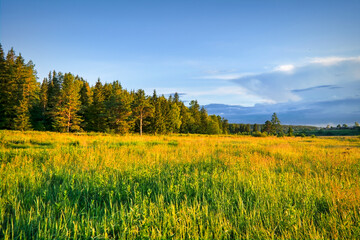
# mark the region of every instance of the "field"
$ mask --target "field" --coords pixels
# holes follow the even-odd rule
[[[93,134],[64,134],[56,133],[0,131],[0,239],[360,239],[360,137],[329,137],[319,138],[271,137],[259,138],[248,136],[195,136],[191,135],[157,136],[124,136]]]

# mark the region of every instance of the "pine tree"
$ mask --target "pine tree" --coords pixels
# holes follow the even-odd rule
[[[6,111],[7,98],[8,96],[6,92],[7,85],[6,72],[6,66],[5,55],[1,43],[0,45],[0,129],[5,128],[6,118],[5,109]]]
[[[149,99],[145,94],[144,90],[140,89],[136,92],[135,97],[135,98],[133,102],[132,111],[135,117],[139,122],[139,132],[141,136],[143,132],[143,127],[144,121],[143,123],[144,118],[145,118],[152,115],[153,111],[153,109],[150,103]]]
[[[2,109],[1,108],[2,114],[2,128],[9,129],[14,129],[14,123],[13,119],[15,118],[15,109],[17,101],[16,94],[17,90],[16,85],[16,78],[15,73],[16,75],[15,61],[16,57],[15,52],[12,47],[8,52],[3,66],[1,87],[0,92],[1,101]]]
[[[180,101],[180,98],[178,93],[176,91],[174,94],[173,102],[179,105]]]
[[[190,103],[189,111],[191,116],[189,123],[189,131],[192,133],[200,133],[201,131],[201,126],[200,111],[200,107],[197,101],[196,100],[192,100]]]
[[[39,98],[40,98],[41,109],[45,122],[46,109],[47,111],[48,103],[48,91],[49,83],[47,78],[44,78],[44,79],[41,85],[40,90],[40,94]]]
[[[89,114],[89,118],[88,129],[92,131],[104,132],[106,129],[106,115],[105,102],[105,98],[103,88],[103,86],[100,80],[101,79],[98,79],[92,92],[93,93],[92,97],[93,101],[91,107],[90,105]]]
[[[282,135],[281,123],[279,119],[278,118],[276,113],[273,113],[271,121],[272,125],[272,129],[271,133],[274,134],[281,133]]]
[[[207,123],[207,128],[205,133],[208,134],[220,134],[221,132],[217,116],[216,115],[213,115],[209,116]]]
[[[181,126],[181,122],[180,109],[176,103],[177,102],[172,102],[174,103],[170,103],[170,110],[168,116],[168,130],[170,133],[179,132],[180,126]]]
[[[31,128],[30,116],[30,111],[33,105],[33,101],[35,96],[36,89],[38,85],[36,81],[36,73],[34,69],[34,66],[30,60],[26,65],[24,62],[24,60],[20,54],[16,59],[15,64],[15,77],[16,91],[14,95],[14,112],[13,125],[14,129],[19,130],[27,130]]]
[[[223,118],[222,117],[222,122],[223,134],[229,134],[230,130],[229,129],[229,123],[227,119]]]
[[[253,126],[253,132],[255,132],[259,131],[259,127],[258,124],[255,123]]]
[[[49,75],[47,95],[47,101],[46,116],[45,125],[47,130],[54,130],[54,125],[55,117],[57,113],[58,110],[56,108],[57,105],[60,100],[61,88],[62,83],[63,79],[63,75],[60,73],[56,73],[56,70],[51,73],[50,71]]]
[[[78,113],[80,109],[80,103],[81,105],[80,98],[79,89],[76,84],[74,76],[70,72],[64,75],[62,87],[60,94],[60,98],[58,103],[56,106],[56,110],[54,120],[54,129],[62,132],[79,131],[80,127],[81,119]]]
[[[268,120],[267,120],[264,125],[262,131],[263,132],[265,132],[269,134],[273,132],[273,128],[272,123]]]
[[[80,100],[81,104],[80,108],[79,115],[83,120],[82,124],[81,125],[82,128],[87,131],[90,118],[90,108],[92,104],[92,94],[91,89],[89,85],[89,83],[84,80],[82,80],[82,83],[80,89]]]
[[[123,134],[128,132],[131,126],[131,122],[129,118],[131,115],[131,96],[127,91],[122,89],[121,85],[118,81],[114,81],[112,85],[112,92],[110,96],[108,101],[106,101],[106,106],[108,117],[109,125],[110,129],[113,129],[117,133]]]
[[[181,121],[180,132],[183,133],[189,133],[191,128],[190,127],[190,122],[191,116],[189,110],[184,104],[185,103],[181,103],[180,106],[180,111]]]
[[[204,134],[208,133],[208,124],[209,120],[208,119],[208,115],[206,110],[203,106],[200,111],[200,129],[199,133],[203,133]]]
[[[153,95],[151,99],[151,103],[153,107],[154,111],[152,117],[151,123],[152,125],[152,132],[156,134],[164,134],[166,131],[165,119],[166,117],[164,114],[164,109],[166,101],[166,98],[165,100],[164,96],[157,97],[156,93],[155,89]]]
[[[294,136],[294,132],[291,126],[290,125],[288,131],[287,135],[290,136]]]

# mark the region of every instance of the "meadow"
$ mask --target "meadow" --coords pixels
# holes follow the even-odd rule
[[[0,239],[360,239],[360,137],[280,137],[224,136],[190,135],[151,136],[88,134],[68,134],[41,132],[0,131]]]

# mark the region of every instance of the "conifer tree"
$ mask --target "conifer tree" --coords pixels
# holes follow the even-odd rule
[[[45,117],[47,106],[48,108],[48,91],[49,83],[47,78],[44,78],[44,79],[41,85],[40,89],[40,93],[39,100],[40,98],[41,109],[42,113],[44,116]]]
[[[103,86],[100,80],[101,79],[98,79],[92,92],[93,93],[92,97],[93,101],[89,111],[89,118],[88,129],[92,131],[104,132],[106,128],[105,96],[103,90]]]
[[[135,98],[134,98],[132,110],[135,117],[138,122],[139,126],[139,132],[141,136],[143,132],[143,127],[144,121],[143,123],[144,118],[145,118],[152,115],[153,111],[153,109],[150,103],[149,99],[145,94],[144,90],[140,89],[135,93]]]
[[[56,73],[55,69],[53,72],[49,72],[48,88],[47,93],[47,99],[46,120],[46,129],[49,130],[54,130],[54,125],[55,117],[57,113],[57,111],[56,107],[60,99],[61,88],[63,77],[64,76],[60,73]]]
[[[156,134],[161,134],[165,133],[166,129],[165,121],[164,110],[164,103],[166,102],[166,98],[165,100],[164,96],[157,97],[156,93],[155,89],[153,95],[151,99],[151,103],[153,107],[154,111],[153,113],[151,122],[152,126],[152,132]]]
[[[79,89],[75,81],[74,77],[71,73],[67,73],[64,75],[62,87],[60,94],[60,98],[56,108],[54,120],[54,128],[57,130],[62,132],[79,131],[80,127],[81,119],[78,113],[80,109],[80,103],[81,105],[80,98]]]
[[[83,120],[82,124],[81,125],[84,130],[88,130],[88,124],[90,119],[89,115],[90,107],[92,104],[92,94],[91,89],[88,82],[84,80],[82,80],[82,83],[80,89],[80,100],[81,104],[80,108],[79,115]]]
[[[68,73],[64,75],[55,71],[49,73],[49,77],[44,79],[40,85],[36,80],[36,72],[30,60],[26,65],[21,55],[17,56],[12,48],[5,57],[3,49],[0,44],[0,128],[26,130],[32,127],[38,130],[77,131],[81,129],[93,131],[112,131],[120,133],[137,130],[142,134],[145,131],[162,134],[175,132],[192,133],[226,133],[229,127],[227,121],[219,116],[208,116],[205,108],[201,108],[196,100],[191,101],[189,108],[179,99],[179,94],[170,95],[167,100],[163,95],[158,97],[155,91],[151,98],[145,95],[143,90],[129,92],[123,88],[118,81],[104,85],[98,80],[94,87],[90,87],[88,83],[80,77]]]
[[[2,85],[0,91],[1,102],[2,108],[2,128],[9,129],[14,129],[14,123],[13,119],[15,118],[16,96],[17,89],[16,88],[16,76],[15,61],[16,57],[15,52],[12,47],[8,52],[3,66],[2,77]]]
[[[180,111],[181,121],[180,132],[183,133],[189,133],[190,129],[190,122],[191,116],[189,110],[184,104],[185,103],[181,103],[180,106]]]
[[[203,106],[200,111],[200,131],[197,133],[201,133],[205,134],[208,133],[208,124],[209,120],[208,119],[208,115],[206,110]]]
[[[192,100],[190,103],[189,111],[191,115],[190,121],[189,122],[190,128],[190,132],[193,133],[200,133],[201,131],[201,124],[200,111],[200,107],[197,101],[196,100]]]
[[[222,122],[223,134],[228,134],[229,132],[229,123],[227,119],[223,118],[222,117]]]
[[[287,135],[290,136],[294,136],[294,132],[291,126],[289,126]]]
[[[263,132],[265,132],[269,134],[272,133],[273,129],[272,123],[268,120],[267,120],[264,125],[262,131]]]
[[[179,132],[180,126],[181,126],[181,122],[180,109],[176,103],[176,102],[171,103],[170,101],[170,109],[168,115],[168,132],[173,133]]]
[[[131,96],[127,91],[122,89],[121,85],[118,81],[112,82],[112,91],[108,101],[106,101],[106,106],[108,117],[109,125],[110,129],[113,129],[117,133],[123,134],[128,132],[130,128],[132,123],[129,119],[131,115]]]
[[[0,129],[5,128],[6,118],[6,114],[5,112],[8,94],[6,92],[7,83],[6,72],[6,66],[5,55],[1,43],[0,46]]]
[[[220,132],[220,130],[217,117],[216,115],[209,115],[211,116],[207,116],[206,125],[206,127],[205,132],[201,132],[204,134],[219,134]]]
[[[282,133],[281,124],[279,118],[278,118],[276,113],[273,113],[271,121],[272,125],[272,131],[270,131],[274,134],[278,134],[276,133],[284,134]]]
[[[258,124],[255,123],[253,126],[253,132],[259,131],[259,127]]]
[[[14,114],[13,123],[14,129],[19,130],[27,130],[31,128],[30,116],[30,111],[33,105],[33,101],[35,96],[36,89],[38,85],[36,81],[36,74],[33,63],[30,61],[25,65],[24,60],[20,54],[16,59],[15,64],[15,85],[16,91],[13,96],[14,104]]]

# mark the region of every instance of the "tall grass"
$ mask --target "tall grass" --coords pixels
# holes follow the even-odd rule
[[[67,134],[36,132],[20,132],[0,131],[0,239],[220,239],[360,239],[360,137],[312,138],[256,138],[247,136],[123,136],[92,134]]]

